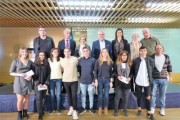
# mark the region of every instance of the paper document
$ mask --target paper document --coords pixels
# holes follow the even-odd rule
[[[38,91],[45,90],[47,90],[47,86],[39,87],[38,85]]]
[[[128,84],[127,78],[126,78],[122,76],[122,79],[119,81],[125,82],[123,83]]]
[[[110,88],[109,93],[114,93],[114,88]]]
[[[33,75],[34,75],[34,72],[31,70],[25,73],[26,75],[25,79],[27,79]]]
[[[90,85],[92,86],[89,86],[87,90],[89,91],[93,90],[94,86]]]

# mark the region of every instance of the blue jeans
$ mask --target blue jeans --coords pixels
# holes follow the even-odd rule
[[[51,104],[51,110],[55,110],[55,104],[54,106],[55,101],[54,97],[55,99],[55,87],[56,89],[56,94],[57,106],[57,110],[60,110],[61,100],[61,91],[62,83],[62,79],[51,79],[50,82],[50,90]]]
[[[98,79],[98,107],[101,108],[102,108],[102,104],[103,92],[103,87],[104,89],[104,107],[107,108],[108,108],[109,98],[109,94],[110,84],[109,86],[110,82],[110,79]]]
[[[89,84],[82,84],[80,83],[81,94],[82,106],[84,108],[86,108],[86,92],[89,87],[93,85]],[[90,91],[88,90],[90,105],[89,107],[91,108],[89,109],[93,108],[93,104],[94,100],[93,102],[94,98],[94,88]]]
[[[159,91],[160,103],[160,107],[161,109],[165,109],[165,101],[166,95],[165,97],[167,87],[167,83],[168,83],[167,79],[153,79],[153,81],[152,85],[153,83],[152,88],[153,86],[152,91],[152,96],[151,103],[151,107],[155,108],[156,106],[156,96],[157,90],[159,87]]]

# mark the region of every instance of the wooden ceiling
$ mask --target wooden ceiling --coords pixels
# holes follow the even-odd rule
[[[180,0],[0,0],[0,27],[37,27],[41,25],[48,27],[77,27],[81,26],[86,27],[128,27],[132,28],[149,27],[174,28],[180,28]]]

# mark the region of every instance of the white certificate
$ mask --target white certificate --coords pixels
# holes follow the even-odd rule
[[[34,72],[31,70],[25,73],[26,76],[25,79],[27,79],[33,75],[34,75]]]
[[[47,86],[39,87],[38,85],[38,91],[45,90],[47,90]]]
[[[123,83],[128,84],[127,78],[126,78],[122,76],[122,79],[119,81],[125,82]]]

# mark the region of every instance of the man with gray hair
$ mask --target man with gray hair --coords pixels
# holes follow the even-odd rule
[[[94,57],[96,59],[100,58],[99,57],[100,51],[104,48],[108,49],[109,54],[112,59],[112,46],[110,41],[106,40],[105,39],[105,34],[103,30],[99,30],[98,33],[98,37],[99,39],[93,42],[92,49],[92,57]]]
[[[71,56],[74,56],[74,52],[75,52],[76,45],[75,41],[70,38],[70,30],[69,29],[65,29],[63,33],[64,35],[64,39],[60,41],[59,40],[58,47],[60,53],[60,57],[64,58],[64,54],[62,53],[64,53],[64,49],[66,48],[70,48],[71,50]]]
[[[148,28],[144,28],[142,31],[144,38],[140,41],[142,44],[142,46],[146,47],[147,51],[147,56],[150,56],[154,54],[155,52],[154,48],[155,48],[156,45],[160,45],[161,44],[158,38],[151,36],[150,31]]]

